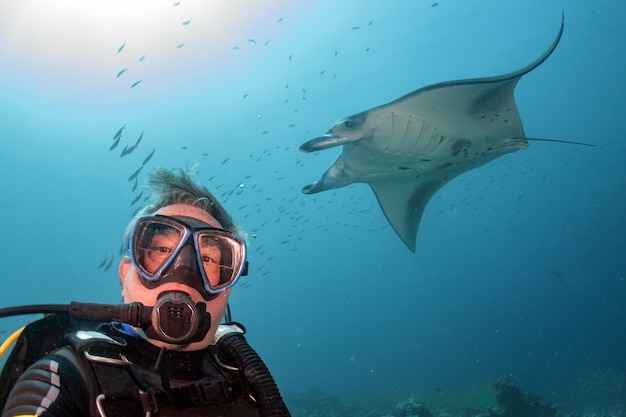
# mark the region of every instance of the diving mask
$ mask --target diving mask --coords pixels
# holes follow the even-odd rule
[[[130,258],[147,288],[155,288],[165,282],[180,282],[198,290],[207,300],[233,286],[239,277],[247,273],[246,246],[242,239],[229,231],[213,227],[197,219],[184,216],[168,216],[153,214],[138,218],[131,232],[129,243]]]

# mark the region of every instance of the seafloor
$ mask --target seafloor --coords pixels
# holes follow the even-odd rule
[[[551,403],[542,399],[538,396],[523,390],[516,381],[510,378],[502,378],[490,384],[489,389],[447,392],[439,387],[427,392],[399,392],[388,394],[368,395],[358,398],[343,399],[333,394],[316,389],[303,393],[284,392],[284,397],[293,417],[626,417],[626,386],[620,382],[620,386],[608,387],[612,394],[609,401],[604,393],[588,393],[577,398],[576,405]]]

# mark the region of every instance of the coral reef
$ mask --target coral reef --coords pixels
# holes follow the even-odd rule
[[[452,404],[451,398],[459,396],[455,392],[441,398],[436,407],[427,405],[427,401],[420,401],[421,395],[411,392],[393,399],[386,395],[381,404],[381,397],[375,401],[369,395],[350,403],[341,400],[338,396],[316,389],[303,393],[286,393],[285,399],[293,417],[626,417],[626,405],[617,403],[605,405],[576,412],[564,410],[546,402],[542,402],[537,396],[523,391],[513,379],[506,377],[493,382],[489,394],[482,394],[476,404],[471,404],[472,401]],[[431,395],[430,400],[435,402],[435,397]],[[428,392],[423,392],[424,397],[428,397]]]
[[[504,377],[493,383],[493,387],[496,392],[496,398],[497,404],[487,410],[489,417],[555,417],[558,411],[555,407],[548,403],[542,403],[537,396],[523,392],[512,378]]]

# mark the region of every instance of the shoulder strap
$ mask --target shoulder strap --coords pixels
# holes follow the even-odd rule
[[[158,409],[152,392],[142,388],[143,384],[137,381],[130,369],[133,364],[126,358],[123,351],[126,346],[126,342],[120,339],[114,339],[106,334],[98,331],[87,331],[81,330],[67,336],[68,340],[76,354],[84,364],[83,368],[90,374],[89,380],[93,381],[90,404],[92,411],[92,415],[98,415],[104,417],[127,416],[144,416],[156,413]]]

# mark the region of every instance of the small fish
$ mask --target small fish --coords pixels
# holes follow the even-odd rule
[[[135,145],[128,147],[128,145],[127,144],[124,150],[120,156],[121,157],[131,154],[137,147],[136,143]]]
[[[143,166],[142,166],[133,173],[128,179],[128,181],[132,181],[133,179],[137,178],[137,177],[143,168]]]
[[[248,39],[248,43],[249,42],[253,44],[255,45],[258,43],[253,39]]]
[[[233,50],[237,50],[241,49],[237,46],[236,46],[231,49]]]
[[[99,263],[98,269],[101,269],[105,264],[107,260],[108,256],[107,254],[105,257],[100,264]]]
[[[128,150],[128,145],[125,145],[125,146],[120,155],[120,158],[125,156],[126,155],[130,153]]]
[[[173,5],[173,6],[177,6],[181,4],[181,1],[176,1],[178,2],[174,2]]]
[[[140,83],[141,83],[142,80],[140,80],[136,81],[136,82],[132,84],[130,88],[134,88],[135,87]]]
[[[137,141],[134,146],[135,149],[139,144],[142,139],[142,138],[144,134],[144,132],[143,129]]]
[[[138,202],[141,198],[143,194],[143,189],[138,196],[132,201],[131,206]]]
[[[125,125],[124,125],[117,131],[118,132],[114,135],[113,140],[120,138],[118,137],[121,137],[122,133],[125,128]]]
[[[138,180],[136,177],[135,182],[133,186],[131,191],[134,192],[137,188],[138,184]]]
[[[431,4],[431,7],[435,7],[439,5],[439,2],[434,2],[436,3]]]
[[[354,26],[353,28],[352,26],[352,30],[357,30],[362,29],[358,26]]]
[[[119,47],[117,52],[120,53],[121,53],[124,48],[126,45],[125,41],[120,47]]]
[[[191,19],[187,20],[183,22],[182,23],[183,26],[189,25],[191,23]]]
[[[125,68],[121,70],[117,73],[116,78],[118,78],[125,73],[128,69],[129,68]]]
[[[183,43],[179,44],[175,47],[178,49],[183,48],[185,44]]]
[[[119,144],[120,142],[121,137],[118,137],[115,141],[111,146],[109,150],[110,151],[114,150]]]
[[[104,268],[104,272],[108,271],[111,267],[113,262],[113,255],[110,260],[106,265]]]
[[[144,61],[144,60],[146,56],[145,54],[141,56],[138,60],[140,62]]]
[[[284,19],[284,17],[280,17],[277,21],[278,22],[282,22]]]
[[[144,160],[142,164],[142,165],[146,165],[152,158],[155,153],[155,149],[156,150],[155,148]]]

